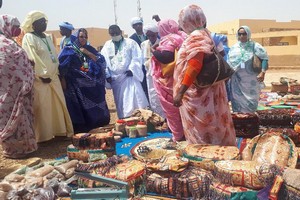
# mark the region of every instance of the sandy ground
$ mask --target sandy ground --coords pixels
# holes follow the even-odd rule
[[[22,166],[27,165],[36,161],[40,159],[44,161],[51,160],[66,154],[66,149],[69,144],[71,144],[71,140],[66,138],[56,138],[51,141],[39,144],[39,148],[37,152],[35,152],[25,159],[8,159],[2,156],[2,148],[0,146],[0,179],[6,175],[21,167]],[[300,68],[298,69],[280,69],[274,70],[270,69],[267,73],[265,78],[265,82],[267,87],[266,90],[271,89],[271,82],[276,81],[274,82],[279,82],[280,77],[286,77],[296,79],[300,81]],[[110,110],[111,116],[111,124],[114,124],[117,118],[116,112],[116,108],[114,102],[111,90],[108,90],[106,95],[108,106]]]

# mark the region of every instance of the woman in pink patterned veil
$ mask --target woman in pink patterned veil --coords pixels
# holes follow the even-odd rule
[[[198,144],[209,144],[235,146],[236,144],[235,138],[236,140],[235,132],[229,107],[227,97],[225,86],[225,82],[221,82],[213,86],[205,88],[198,88],[193,83],[200,72],[203,65],[203,60],[205,56],[213,53],[214,44],[210,35],[210,32],[205,28],[206,24],[206,18],[201,8],[196,5],[191,5],[183,8],[179,15],[179,26],[189,35],[182,45],[178,53],[177,61],[174,73],[174,97],[174,105],[179,107],[183,125],[185,137],[189,143]]]
[[[178,108],[173,105],[173,83],[174,81],[173,76],[173,72],[175,65],[170,67],[170,73],[166,74],[162,74],[162,67],[173,62],[174,62],[175,51],[178,51],[186,36],[185,32],[179,31],[179,26],[174,20],[166,19],[158,22],[159,36],[160,34],[161,38],[159,45],[153,53],[152,61],[153,71],[153,84],[158,94],[161,104],[162,108],[166,115],[168,126],[172,133],[173,137],[173,141],[179,141],[184,139],[183,129],[180,114]]]
[[[33,128],[33,116],[32,103],[33,97],[32,93],[33,81],[33,68],[31,63],[28,58],[26,52],[11,38],[17,36],[21,33],[20,24],[17,18],[9,15],[0,15],[0,81],[0,140],[2,147],[4,156],[11,158],[20,158],[24,157],[28,154],[37,150],[37,145]]]

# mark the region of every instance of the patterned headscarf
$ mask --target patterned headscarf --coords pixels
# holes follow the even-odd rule
[[[161,21],[158,24],[159,36],[160,34],[161,38],[159,45],[156,49],[156,50],[163,51],[169,51],[174,52],[176,48],[178,50],[181,46],[187,35],[182,31],[179,31],[179,27],[177,23],[174,20],[170,19],[166,19]]]
[[[46,16],[43,12],[39,11],[35,11],[37,10],[33,11],[32,11],[28,13],[26,17],[21,26],[21,27],[26,33],[31,32],[33,32],[34,31],[32,25],[34,22],[40,19],[45,18],[47,20],[48,20]]]
[[[202,10],[199,6],[195,5],[191,5],[184,7],[181,11],[179,15],[179,26],[188,34],[192,33],[195,30],[204,28],[204,27],[206,24],[206,18],[203,11]]]
[[[11,30],[13,26],[19,26],[20,24],[19,20],[15,17],[10,15],[0,15],[0,30],[7,38],[11,38],[12,36],[12,30]]]
[[[236,38],[238,39],[238,33],[240,29],[244,29],[247,34],[247,40],[249,41],[251,38],[251,32],[249,27],[247,26],[241,26],[238,30],[236,34]]]
[[[176,21],[175,21],[171,19],[164,19],[166,20],[161,20],[158,24],[158,28],[159,34],[162,38],[163,37],[171,33],[176,34],[178,34],[179,26]]]
[[[206,23],[206,18],[202,10],[199,6],[195,5],[190,5],[185,7],[181,10],[181,11],[179,15],[179,24],[182,29],[187,33],[189,34],[188,38],[185,41],[182,46],[181,52],[182,52],[181,56],[183,56],[182,59],[184,59],[188,60],[194,57],[197,53],[202,52],[206,54],[212,54],[212,50],[214,46],[214,43],[211,37],[211,35],[209,31],[204,27]]]

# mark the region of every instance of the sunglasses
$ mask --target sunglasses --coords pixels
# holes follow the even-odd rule
[[[245,36],[248,34],[246,33],[238,33],[238,36],[243,36],[241,35]]]
[[[87,39],[89,37],[83,36],[79,36],[79,38],[82,38]]]

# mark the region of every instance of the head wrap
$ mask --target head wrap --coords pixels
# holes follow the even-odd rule
[[[167,19],[159,21],[158,26],[159,34],[162,38],[163,37],[171,33],[174,34],[178,34],[179,26],[176,21],[175,21],[171,19]]]
[[[11,30],[13,26],[19,26],[20,24],[19,20],[15,17],[10,15],[0,15],[0,30],[7,38],[11,38],[12,36],[12,30]]]
[[[63,27],[67,29],[72,31],[73,29],[74,31],[74,28],[72,24],[68,22],[63,22],[59,24],[59,27]]]
[[[37,10],[33,11],[32,11],[28,13],[26,17],[21,26],[21,27],[26,33],[28,32],[32,32],[34,31],[32,25],[34,22],[40,19],[45,18],[47,21],[47,18],[46,16],[43,12],[39,11],[35,11]]]
[[[136,25],[134,24],[142,23],[143,25],[143,20],[139,17],[135,17],[131,19],[131,26]]]
[[[158,33],[158,26],[156,24],[152,23],[150,23],[146,24],[143,28],[143,30],[145,34],[149,31],[156,33]]]
[[[247,40],[249,41],[251,38],[251,32],[249,27],[247,26],[241,26],[238,30],[236,34],[237,39],[238,37],[238,33],[240,29],[244,29],[247,34]]]
[[[206,25],[206,16],[205,16],[203,11],[199,6],[195,5],[191,5],[184,7],[181,11],[179,15],[179,26],[188,34],[192,33],[195,30],[205,28],[204,26]]]

